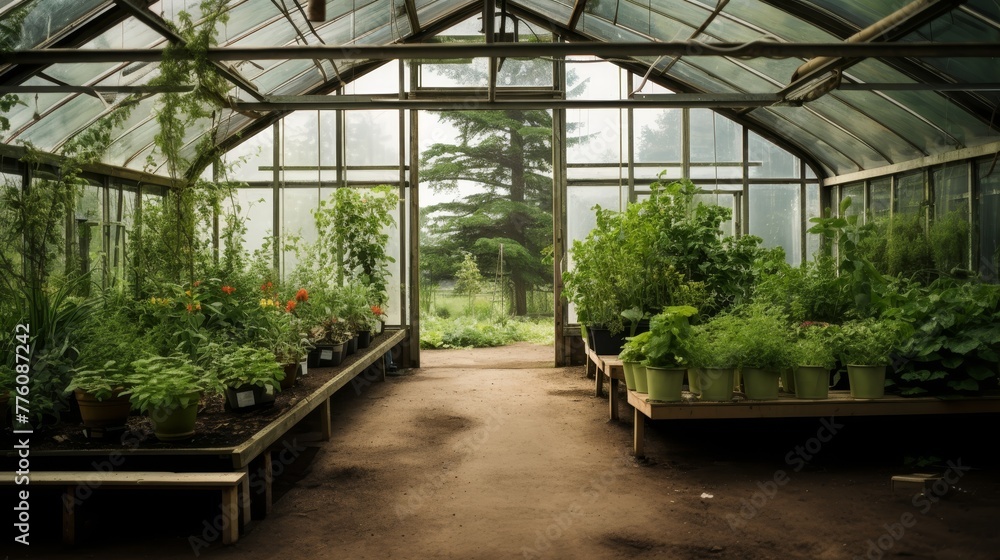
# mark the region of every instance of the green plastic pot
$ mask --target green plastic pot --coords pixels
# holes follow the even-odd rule
[[[688,389],[691,393],[700,394],[701,392],[700,384],[701,368],[689,368],[687,371]]]
[[[674,402],[680,401],[682,392],[684,376],[686,371],[686,368],[671,368],[646,366],[646,372],[648,391],[648,398],[655,401]]]
[[[635,366],[639,363],[632,361],[623,361],[623,368],[626,386],[629,391],[636,391],[635,370]]]
[[[852,398],[859,399],[872,399],[884,397],[886,366],[849,365],[848,368],[850,391]]]
[[[797,398],[804,399],[827,399],[829,394],[829,383],[830,379],[829,370],[821,366],[798,366],[795,370],[793,376],[795,380],[795,393]]]
[[[636,363],[633,367],[635,386],[635,391],[639,393],[648,393],[647,382],[646,366],[640,363]]]
[[[155,436],[162,441],[176,441],[189,438],[194,435],[199,393],[195,392],[189,395],[190,403],[187,407],[156,407],[151,409],[149,414]]]
[[[742,368],[742,375],[745,394],[748,400],[778,400],[780,372],[776,369]]]
[[[733,391],[737,392],[741,391],[742,387],[742,381],[741,370],[738,368],[734,368],[733,379]]]
[[[731,401],[733,396],[734,372],[734,368],[704,368],[698,370],[699,380],[699,385],[701,390],[700,399],[704,401],[726,402]]]
[[[782,368],[780,371],[781,387],[784,392],[789,393],[795,393],[796,383],[793,368]]]

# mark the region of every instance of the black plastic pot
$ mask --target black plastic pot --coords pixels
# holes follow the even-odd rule
[[[346,344],[346,354],[351,355],[357,352],[358,346],[358,335],[354,335]]]
[[[343,357],[343,343],[336,345],[318,345],[308,354],[308,367],[331,367],[340,365]]]
[[[371,343],[372,335],[370,331],[365,330],[358,332],[357,343],[359,349],[365,349],[369,347]]]
[[[627,334],[625,331],[612,335],[607,328],[588,326],[587,330],[588,334],[590,347],[597,355],[616,355],[620,353]]]
[[[227,408],[234,411],[243,411],[273,406],[275,399],[275,395],[273,389],[269,387],[265,388],[255,385],[243,385],[238,387],[227,387],[225,391]]]

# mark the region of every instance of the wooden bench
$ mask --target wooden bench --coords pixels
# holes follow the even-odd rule
[[[63,501],[63,541],[67,544],[75,544],[77,488],[85,486],[91,489],[200,489],[221,491],[222,519],[222,540],[224,544],[232,544],[238,540],[240,503],[238,499],[238,490],[248,475],[244,472],[196,473],[111,471],[107,472],[85,471],[49,471],[31,473],[29,485],[19,487],[26,490],[33,486],[65,486]],[[13,486],[16,474],[12,472],[2,472],[0,476],[0,484]],[[244,515],[248,518],[250,513],[244,509]]]
[[[681,402],[650,401],[647,394],[628,390],[628,403],[634,407],[634,455],[641,458],[644,454],[644,424],[646,417],[652,420],[818,417],[914,415],[945,414],[1000,413],[1000,396],[986,396],[942,399],[934,397],[903,397],[891,395],[876,399],[853,399],[848,391],[830,391],[827,399],[807,400],[781,394],[777,400],[764,401],[750,400],[718,402],[697,401],[692,394],[685,392]]]
[[[599,355],[588,352],[588,361],[593,360],[595,367],[595,396],[602,397],[603,385],[605,375],[609,381],[609,407],[610,419],[615,421],[619,420],[618,408],[619,396],[619,381],[624,381],[624,369],[621,361],[617,356],[611,355]]]

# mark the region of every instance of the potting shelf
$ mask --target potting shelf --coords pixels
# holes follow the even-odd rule
[[[608,394],[610,419],[615,421],[619,420],[618,406],[619,396],[619,381],[624,381],[624,368],[621,360],[616,355],[599,355],[587,347],[588,372],[589,376],[590,363],[594,363],[595,379],[595,396],[602,397],[604,377],[609,379],[609,389]]]
[[[853,399],[848,391],[830,391],[827,399],[799,399],[791,395],[783,394],[776,400],[765,401],[755,400],[737,400],[722,402],[698,401],[694,395],[685,391],[680,402],[651,401],[646,394],[628,390],[628,403],[634,407],[634,454],[638,457],[644,456],[644,420],[713,419],[774,418],[847,416],[873,416],[1000,413],[1000,395],[954,398],[884,396],[877,399]]]
[[[286,411],[238,445],[223,447],[163,447],[151,448],[111,445],[88,448],[32,449],[32,470],[61,471],[99,468],[93,465],[107,463],[109,458],[115,458],[114,469],[123,471],[136,470],[169,470],[177,472],[241,472],[249,474],[242,479],[241,504],[249,506],[251,476],[256,476],[254,482],[260,488],[259,478],[263,479],[263,491],[260,496],[261,503],[255,505],[255,509],[266,514],[271,508],[271,451],[293,427],[310,415],[318,421],[322,441],[328,441],[331,436],[331,396],[384,356],[389,351],[407,338],[407,329],[388,329],[373,340],[369,348],[360,350],[341,366],[334,368],[310,368],[310,375],[315,375],[325,369],[336,370],[335,375],[317,389],[299,399]],[[249,520],[247,515],[243,520],[244,527]],[[14,454],[7,450],[6,455],[11,458]],[[383,380],[385,372],[382,367],[381,375]]]

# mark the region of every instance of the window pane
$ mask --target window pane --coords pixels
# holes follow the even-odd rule
[[[762,237],[765,247],[782,247],[785,252],[785,259],[789,264],[798,265],[801,260],[801,228],[800,187],[796,185],[755,185],[749,188],[749,234]]]
[[[911,174],[899,176],[897,180],[895,207],[895,213],[904,214],[919,214],[924,200],[925,185],[924,172],[921,171]]]
[[[879,217],[888,216],[891,208],[891,180],[890,176],[870,181],[870,206],[868,210],[869,215],[873,217]]]
[[[749,177],[754,178],[798,178],[800,174],[800,167],[798,158],[755,133],[751,131],[748,138]]]
[[[851,205],[847,210],[845,216],[849,216],[864,215],[865,211],[864,182],[844,186],[842,189],[842,201],[847,198],[851,198]]]
[[[1000,222],[997,218],[1000,214],[1000,173],[994,169],[992,173],[987,174],[994,165],[991,159],[977,161],[978,186],[980,195],[979,215],[980,237],[980,273],[984,280],[995,282],[1000,280]]]

